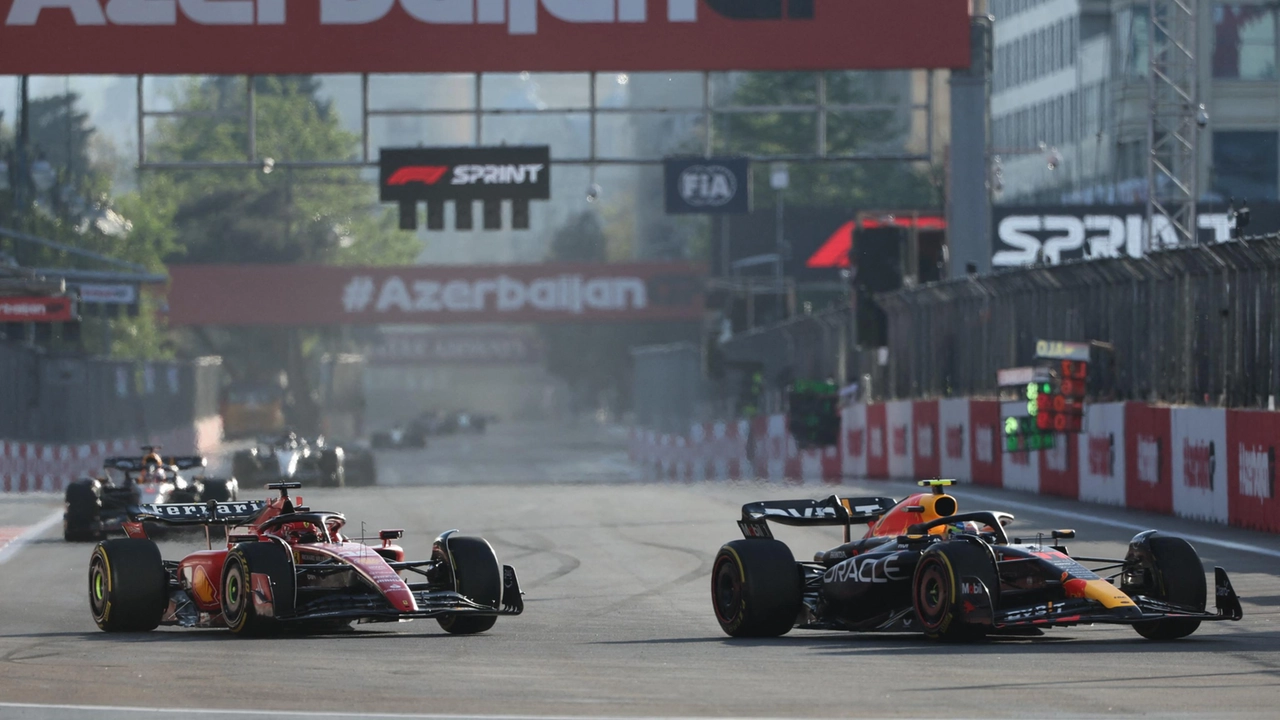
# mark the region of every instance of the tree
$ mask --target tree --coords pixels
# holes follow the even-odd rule
[[[791,165],[789,197],[803,198],[806,205],[846,207],[860,209],[907,209],[937,207],[940,203],[935,171],[895,161],[863,161],[848,163],[798,163]],[[854,113],[830,113],[826,130],[828,151],[833,154],[868,153],[877,150],[890,150],[902,145],[910,115],[902,94],[907,91],[905,74],[853,73],[825,73],[829,103],[884,105]],[[818,119],[815,113],[761,113],[729,113],[718,117],[717,135],[727,152],[783,155],[815,152]],[[747,73],[733,92],[734,106],[773,106],[814,103],[817,99],[814,73]],[[767,163],[755,167],[758,204],[772,206]]]
[[[156,275],[165,272],[162,258],[176,249],[169,213],[133,194],[112,198],[110,172],[94,161],[90,148],[97,135],[85,112],[79,110],[79,95],[69,94],[31,99],[28,109],[28,135],[25,160],[19,151],[16,133],[4,132],[0,142],[0,156],[9,159],[11,192],[0,194],[0,225],[65,246],[128,262]],[[140,312],[130,317],[85,317],[80,348],[89,353],[135,358],[156,359],[170,356],[173,352],[156,317],[159,301],[145,292],[140,299]],[[20,266],[31,268],[104,270],[104,262],[56,248],[15,240],[5,251]],[[57,173],[52,189],[40,191],[26,174],[37,160],[46,162]],[[113,339],[109,348],[105,343],[107,338]]]
[[[312,262],[338,264],[409,262],[421,251],[415,237],[395,231],[393,219],[378,203],[375,186],[350,168],[285,170],[185,170],[147,177],[144,186],[148,193],[173,194],[174,216],[186,262]],[[342,160],[353,157],[360,139],[343,129],[329,103],[316,97],[318,85],[310,76],[255,77],[256,148],[259,156],[277,161],[307,162]],[[242,78],[216,78],[188,85],[177,108],[184,114],[158,127],[157,138],[148,148],[151,158],[162,161],[243,161],[248,145],[248,125],[228,122],[226,118],[243,116],[246,95]]]
[[[698,327],[687,323],[642,323],[608,324],[565,323],[541,326],[541,332],[546,350],[546,365],[549,371],[563,379],[573,391],[580,410],[597,409],[603,405],[616,409],[630,406],[631,386],[632,348],[645,345],[698,340]],[[549,261],[556,262],[601,263],[607,262],[607,238],[597,214],[584,212],[569,219],[556,233],[552,240]]]
[[[377,202],[376,188],[353,169],[271,169],[266,165],[250,170],[182,170],[146,175],[141,185],[145,198],[170,212],[178,248],[169,259],[192,263],[264,263],[391,264],[411,262],[421,249],[414,235],[398,232],[393,219]],[[194,330],[183,338],[190,351],[218,353],[235,379],[263,381],[284,372],[289,382],[293,424],[304,433],[319,431],[318,397],[310,371],[322,353],[346,349],[342,334],[336,329],[207,328]],[[354,157],[360,138],[344,130],[330,104],[317,97],[318,83],[310,76],[254,77],[257,155],[282,162],[332,161]],[[243,78],[213,78],[188,84],[174,102],[179,113],[157,128],[156,139],[148,148],[149,156],[160,161],[243,161],[249,141],[247,124],[227,121],[245,114],[246,93]]]

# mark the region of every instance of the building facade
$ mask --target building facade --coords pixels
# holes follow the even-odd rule
[[[1093,203],[1124,204],[1145,202],[1147,191],[1148,84],[1150,35],[1148,0],[990,0],[989,10],[995,19],[992,97],[992,168],[997,204]],[[1198,11],[1198,100],[1206,106],[1209,120],[1199,134],[1199,186],[1203,200],[1222,201],[1232,198],[1274,202],[1280,192],[1280,83],[1277,79],[1279,8],[1275,2],[1198,0],[1191,3]]]

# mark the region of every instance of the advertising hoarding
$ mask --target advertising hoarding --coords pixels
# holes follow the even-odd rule
[[[188,265],[170,266],[169,323],[173,325],[286,326],[364,324],[412,324],[528,322],[702,321],[705,268],[681,263],[634,263],[630,264],[355,267],[299,265]]]
[[[0,74],[233,74],[776,70],[964,68],[969,62],[969,0],[583,0],[119,0],[0,0]]]

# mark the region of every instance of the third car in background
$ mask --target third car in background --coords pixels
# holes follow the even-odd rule
[[[340,487],[347,485],[373,485],[376,481],[376,470],[372,455],[367,449],[354,445],[339,445],[321,436],[310,440],[291,432],[279,436],[260,438],[255,447],[237,451],[233,457],[232,470],[235,477],[242,482],[256,484],[290,480],[298,480],[319,486]]]

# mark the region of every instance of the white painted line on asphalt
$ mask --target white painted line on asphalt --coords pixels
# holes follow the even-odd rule
[[[26,710],[71,711],[89,713],[147,714],[177,717],[184,716],[232,716],[236,717],[253,716],[268,718],[359,718],[369,720],[706,720],[708,718],[663,716],[640,716],[616,717],[584,715],[416,714],[340,712],[328,711],[292,711],[237,709],[156,708],[100,705],[77,705],[0,702],[0,709]],[[791,720],[780,718],[753,718],[753,720]]]
[[[1148,525],[1141,525],[1115,520],[1099,515],[1060,509],[1029,503],[1025,503],[987,496],[964,489],[961,497],[976,497],[997,506],[1024,510],[1032,512],[1052,514],[1060,517],[1101,524],[1140,532],[1154,528]],[[1180,537],[1192,542],[1262,555],[1270,557],[1280,558],[1280,551],[1249,544],[1219,539],[1208,536],[1195,534],[1175,533]],[[1172,516],[1171,519],[1183,519]]]
[[[0,548],[0,566],[11,559],[27,544],[32,540],[38,537],[62,519],[62,511],[55,511],[35,525],[29,527],[7,544]]]

